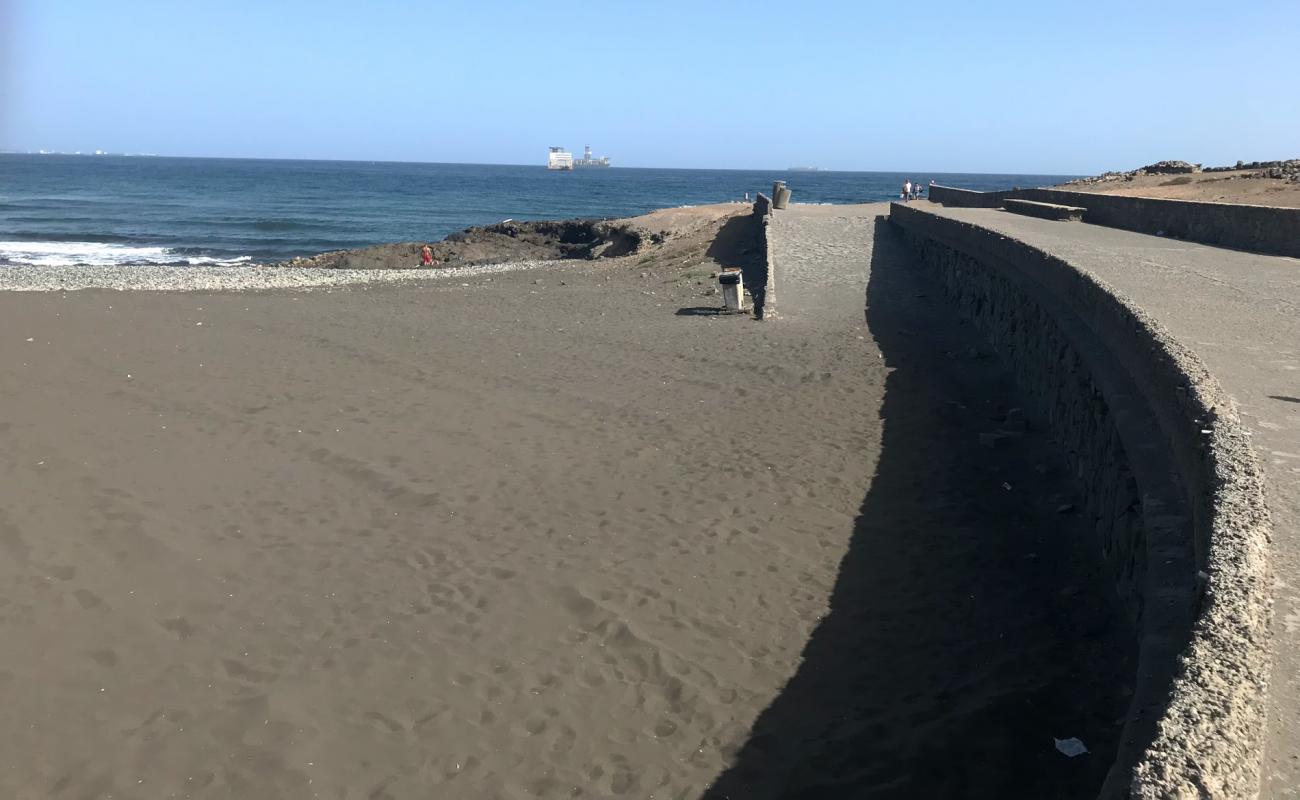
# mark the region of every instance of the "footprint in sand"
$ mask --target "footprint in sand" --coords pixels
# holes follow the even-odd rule
[[[179,638],[183,640],[188,639],[193,635],[195,630],[192,624],[184,617],[176,617],[162,620],[157,623],[164,629],[174,634]]]
[[[119,663],[119,659],[116,653],[111,649],[101,649],[99,650],[91,651],[88,655],[94,662],[103,667],[111,667],[115,666]]]
[[[100,597],[90,590],[82,588],[74,591],[73,594],[82,609],[86,610],[106,607],[105,603]]]

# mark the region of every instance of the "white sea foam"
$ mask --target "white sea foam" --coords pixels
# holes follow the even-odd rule
[[[82,265],[112,266],[135,264],[203,264],[232,265],[251,261],[250,255],[226,259],[180,255],[168,248],[109,243],[83,242],[46,242],[0,241],[0,259],[6,259],[12,264],[48,267]]]

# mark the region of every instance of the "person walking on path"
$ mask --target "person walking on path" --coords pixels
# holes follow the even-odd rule
[[[426,267],[431,267],[433,262],[432,255],[432,251],[429,245],[427,244],[423,246],[421,251],[422,265]]]
[[[910,180],[904,182],[902,193],[902,197],[905,203],[911,199],[912,185]]]

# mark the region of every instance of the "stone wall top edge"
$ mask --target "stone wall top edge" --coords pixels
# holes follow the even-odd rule
[[[1229,202],[1164,198],[1110,194],[1099,192],[1087,192],[1047,187],[1036,187],[1034,188],[1018,190],[1024,192],[1048,192],[1080,198],[1102,198],[1119,203],[1149,203],[1171,207],[1188,206],[1207,209],[1249,209],[1269,212],[1287,216],[1295,216],[1300,220],[1300,208]]]

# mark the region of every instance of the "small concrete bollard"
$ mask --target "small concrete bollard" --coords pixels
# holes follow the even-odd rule
[[[787,186],[782,185],[779,190],[775,199],[774,197],[774,207],[778,209],[784,209],[788,206],[791,196],[791,191]]]
[[[743,276],[739,269],[729,269],[720,272],[718,278],[724,302],[725,310],[729,312],[744,312]]]

